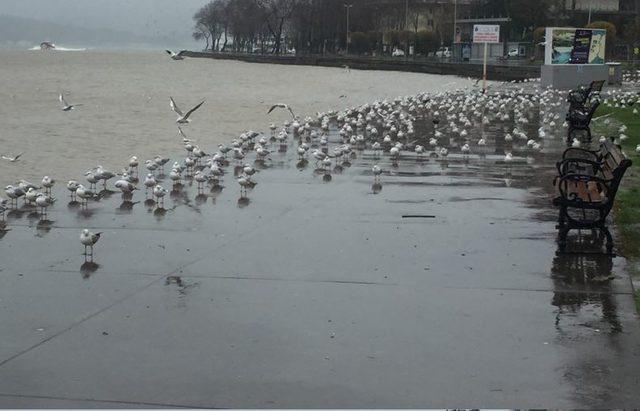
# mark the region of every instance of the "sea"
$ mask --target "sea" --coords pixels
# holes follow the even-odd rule
[[[20,50],[0,50],[0,153],[7,156],[23,153],[18,162],[0,161],[0,185],[4,187],[23,179],[38,183],[45,174],[61,182],[71,179],[82,180],[86,170],[99,165],[116,172],[123,169],[132,155],[139,156],[141,163],[158,155],[170,157],[174,161],[182,161],[185,155],[176,122],[177,117],[168,104],[172,96],[180,108],[186,111],[205,99],[205,104],[193,114],[191,123],[182,128],[186,135],[207,152],[214,152],[220,143],[227,144],[248,129],[268,133],[271,122],[279,126],[291,116],[283,110],[266,113],[273,103],[288,103],[299,117],[315,116],[317,112],[342,109],[376,101],[424,92],[437,92],[470,86],[469,79],[459,77],[388,71],[362,71],[353,69],[245,63],[237,61],[191,58],[180,61],[172,61],[164,51],[104,51],[87,49],[60,51]],[[58,97],[62,92],[68,103],[79,106],[70,112],[63,112]]]

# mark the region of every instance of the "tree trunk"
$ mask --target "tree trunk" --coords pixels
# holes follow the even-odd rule
[[[226,48],[228,40],[227,33],[227,29],[225,26],[224,33],[224,42],[221,51],[224,52]]]

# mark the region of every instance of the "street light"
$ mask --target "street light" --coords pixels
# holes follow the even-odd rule
[[[454,57],[454,49],[456,41],[457,33],[456,27],[457,25],[457,0],[454,0],[454,8],[453,19],[454,17],[453,24],[453,39],[452,43],[451,48],[452,57]]]
[[[347,32],[346,37],[347,35],[346,42],[346,53],[348,56],[349,52],[349,45],[350,35],[349,18],[350,10],[353,6],[353,4],[346,4],[345,2],[344,6],[347,10]]]
[[[405,32],[408,32],[409,28],[408,27],[408,18],[409,4],[409,0],[405,0]],[[408,35],[407,37],[407,41],[405,45],[405,60],[408,60],[409,52],[409,44]]]
[[[408,30],[408,15],[409,5],[408,7],[409,0],[405,0],[405,31]]]

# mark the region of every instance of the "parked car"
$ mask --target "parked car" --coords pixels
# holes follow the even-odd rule
[[[452,54],[448,47],[441,47],[435,52],[435,56],[438,58],[451,58]]]
[[[401,57],[405,56],[404,50],[398,49],[397,48],[393,50],[392,55],[394,57]]]
[[[510,57],[518,57],[519,55],[519,50],[514,48],[509,50],[507,56]]]

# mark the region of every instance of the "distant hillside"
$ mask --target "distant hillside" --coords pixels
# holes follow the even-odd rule
[[[127,32],[104,29],[90,29],[81,27],[62,25],[51,22],[6,15],[0,15],[0,47],[16,47],[21,48],[37,46],[43,41],[50,41],[56,44],[62,44],[66,47],[123,47],[168,46],[175,42],[165,37],[160,38],[141,36]]]

